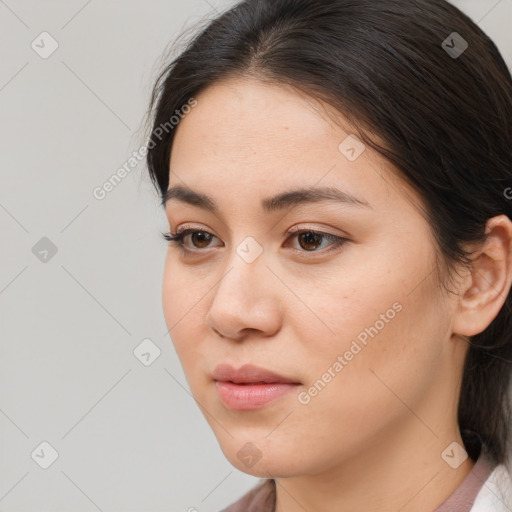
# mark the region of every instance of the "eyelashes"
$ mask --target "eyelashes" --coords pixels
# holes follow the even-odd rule
[[[182,253],[191,253],[196,251],[188,249],[184,246],[184,239],[187,235],[191,234],[200,233],[206,234],[214,238],[214,235],[205,230],[185,229],[180,231],[175,234],[171,233],[161,233],[164,239],[169,242],[169,247],[172,244],[176,244]]]
[[[327,240],[334,242],[326,249],[319,250],[293,249],[296,253],[306,253],[323,254],[340,249],[349,240],[345,238],[332,234],[311,229],[303,229],[287,233],[290,235],[287,240],[300,237],[303,235],[310,235],[307,239],[307,244],[316,243],[319,239],[320,241]],[[185,247],[184,241],[187,236],[201,234],[203,239],[206,234],[206,240],[201,240],[207,243],[216,237],[211,233],[203,229],[184,229],[175,233],[161,233],[163,239],[167,241],[169,246],[172,244],[177,246],[183,254],[200,254],[211,247],[201,248],[195,247],[192,249]]]

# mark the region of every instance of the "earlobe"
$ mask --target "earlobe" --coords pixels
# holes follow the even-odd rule
[[[472,336],[483,332],[496,317],[503,306],[510,292],[512,280],[512,223],[506,215],[500,215],[489,220],[486,227],[487,238],[478,251],[473,257],[471,271],[463,283],[459,297],[458,307],[452,325],[453,332],[460,335]]]

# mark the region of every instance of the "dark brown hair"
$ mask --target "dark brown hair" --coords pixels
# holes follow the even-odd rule
[[[153,88],[148,116],[152,128],[146,161],[150,177],[162,197],[168,187],[170,154],[175,131],[168,119],[181,113],[184,105],[210,85],[230,77],[253,77],[273,84],[291,86],[332,106],[350,121],[363,142],[378,151],[395,166],[400,177],[415,188],[425,203],[427,217],[441,257],[437,266],[441,283],[459,263],[470,265],[470,254],[464,244],[485,241],[485,223],[492,217],[503,213],[512,219],[512,203],[505,191],[512,183],[512,77],[495,44],[468,16],[444,0],[244,0],[207,23],[179,55],[165,66]],[[477,460],[483,443],[493,463],[506,463],[511,419],[510,395],[512,348],[511,298],[510,293],[502,309],[485,331],[469,338],[458,408],[458,422],[465,448],[472,459]],[[450,54],[448,50],[464,40],[468,47],[459,55]],[[379,144],[372,135],[385,142]]]

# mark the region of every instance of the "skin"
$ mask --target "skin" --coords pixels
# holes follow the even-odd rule
[[[184,225],[214,234],[209,242],[188,235],[183,243],[196,255],[183,256],[175,244],[168,248],[163,279],[162,297],[165,319],[191,390],[229,462],[245,473],[277,480],[277,512],[349,510],[353,512],[431,512],[445,500],[471,471],[475,461],[468,458],[454,470],[440,455],[453,441],[464,447],[457,425],[456,411],[463,361],[469,344],[462,338],[483,331],[500,311],[511,285],[511,223],[505,215],[490,220],[488,242],[479,249],[472,272],[461,269],[450,294],[439,287],[435,270],[435,245],[430,226],[421,214],[422,198],[399,177],[392,165],[369,147],[352,163],[337,148],[350,132],[331,120],[328,107],[288,87],[264,84],[253,78],[232,78],[209,87],[197,96],[198,104],[178,125],[170,160],[170,186],[184,185],[215,198],[220,210],[215,214],[177,200],[168,201],[166,211],[171,232]],[[222,361],[237,367],[250,362],[301,382],[298,390],[254,411],[232,411],[222,405],[211,375],[213,368]],[[307,204],[268,214],[260,210],[260,199],[295,187],[334,186],[370,203],[370,209],[326,202]],[[299,403],[296,393],[308,390],[349,347],[357,335],[374,324],[396,302],[403,307],[308,404]],[[307,228],[347,238],[349,242],[329,253],[335,242],[326,239],[314,243],[286,233],[293,227]],[[248,235],[254,237],[264,251],[253,263],[246,263],[235,250]],[[236,456],[247,442],[252,442],[262,456],[251,468]]]

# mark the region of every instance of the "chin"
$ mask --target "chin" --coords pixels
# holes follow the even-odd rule
[[[235,456],[228,458],[228,461],[239,470],[247,474],[260,478],[283,478],[296,476],[302,473],[295,463],[294,465],[292,460],[287,463],[283,464],[281,460],[275,460],[275,459],[263,461],[262,459],[250,467],[241,461]],[[293,468],[289,466],[294,466]]]
[[[285,478],[299,475],[304,473],[301,462],[297,458],[297,449],[289,449],[276,437],[273,444],[270,439],[259,438],[251,442],[249,436],[244,436],[243,441],[236,437],[227,439],[224,437],[223,441],[220,445],[222,451],[226,458],[234,467],[247,474],[261,478]]]

